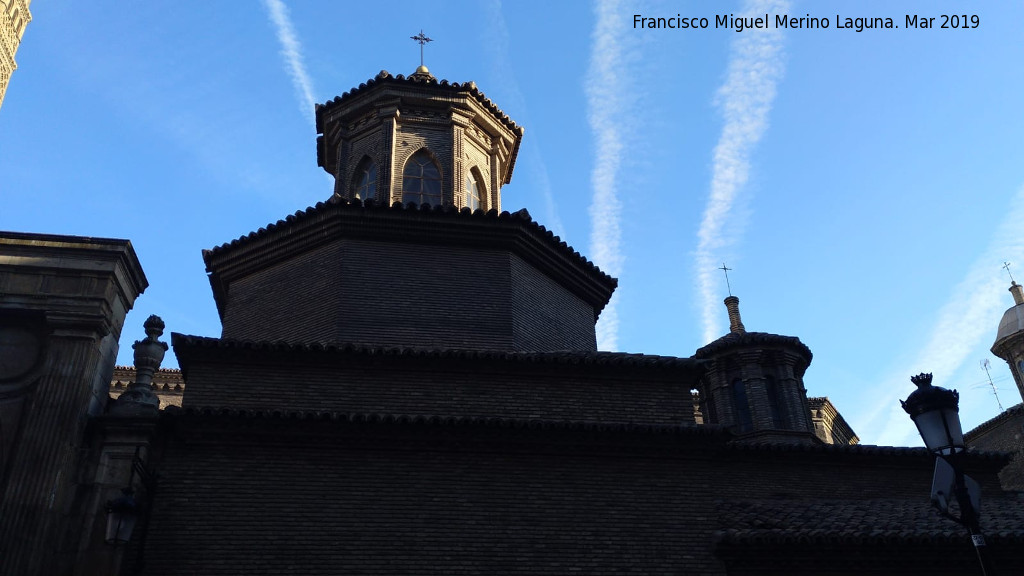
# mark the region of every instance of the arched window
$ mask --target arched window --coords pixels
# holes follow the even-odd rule
[[[441,172],[429,153],[425,150],[420,150],[410,157],[403,172],[403,180],[402,203],[409,203],[438,205],[442,203],[441,186]]]
[[[485,189],[477,170],[472,169],[467,176],[465,187],[465,206],[475,211],[483,206],[483,199],[485,196]]]
[[[752,417],[747,397],[745,382],[738,378],[732,382],[732,392],[737,424],[739,432],[747,432],[753,429]]]
[[[358,199],[365,200],[375,199],[376,195],[377,171],[376,164],[368,157],[362,160],[354,173],[353,182],[353,197]]]

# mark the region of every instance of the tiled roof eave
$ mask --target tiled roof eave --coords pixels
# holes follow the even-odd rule
[[[602,272],[593,263],[571,247],[545,227],[535,222],[526,210],[514,212],[492,210],[486,211],[480,210],[472,211],[451,206],[433,206],[429,205],[409,206],[398,203],[387,205],[370,201],[364,203],[359,200],[330,202],[322,202],[297,212],[248,234],[203,252],[204,260],[208,267],[220,255],[292,227],[297,223],[315,218],[333,210],[342,211],[361,211],[370,215],[379,214],[410,217],[431,218],[442,221],[471,223],[475,222],[498,221],[518,224],[567,256],[613,282],[613,278]]]
[[[298,353],[336,356],[401,357],[431,359],[477,360],[501,363],[563,365],[680,370],[695,372],[702,370],[703,362],[692,358],[609,352],[575,351],[528,352],[493,350],[476,350],[441,348],[377,346],[353,343],[340,344],[268,342],[221,339],[172,333],[171,340],[176,354],[186,353],[191,349],[220,349],[258,352],[262,354],[291,354]]]
[[[439,428],[559,431],[594,433],[617,435],[638,435],[688,438],[692,437],[717,438],[721,443],[731,438],[731,433],[723,427],[711,425],[693,425],[643,424],[637,423],[486,417],[470,417],[431,415],[417,415],[382,413],[349,413],[330,411],[255,410],[205,406],[184,408],[170,405],[163,412],[168,419],[195,418],[218,420],[232,420],[325,423],[341,426],[394,426],[412,428]]]
[[[235,240],[202,252],[220,306],[222,296],[218,285],[234,276],[250,273],[253,266],[267,265],[336,238],[357,237],[394,241],[488,245],[513,251],[553,277],[594,306],[596,314],[602,310],[617,285],[617,280],[608,275],[546,228],[536,223],[526,210],[507,212],[459,209],[452,206],[408,205],[396,204],[389,206],[371,202],[338,200],[308,208]]]
[[[792,348],[798,351],[809,363],[813,356],[809,348],[797,337],[758,332],[744,332],[740,333],[730,333],[698,349],[694,355],[699,358],[705,358],[736,347],[755,346],[782,346]]]
[[[799,453],[846,454],[866,456],[928,459],[933,458],[925,447],[910,447],[884,446],[864,444],[832,444],[818,443],[812,444],[777,442],[765,442],[753,443],[731,442],[728,447],[733,450],[747,452],[782,453]],[[968,461],[975,463],[989,463],[999,468],[1009,462],[1011,455],[1007,452],[970,450],[966,453]]]
[[[432,88],[444,92],[466,94],[473,98],[503,124],[506,128],[520,135],[524,131],[476,87],[475,82],[450,82],[444,79],[439,81],[435,78],[417,75],[405,76],[401,74],[394,76],[383,70],[373,78],[323,104],[317,104],[316,109],[316,127],[318,133],[323,133],[324,117],[335,109],[372,90],[381,86],[405,86],[421,88]]]
[[[1005,410],[996,416],[980,424],[964,434],[965,441],[969,444],[978,436],[995,428],[1005,421],[1017,416],[1024,414],[1024,403],[1020,403]]]
[[[716,531],[714,537],[716,551],[722,552],[738,547],[749,547],[789,545],[797,545],[811,547],[839,546],[843,547],[860,546],[877,546],[885,544],[906,544],[911,543],[931,546],[938,545],[961,545],[965,537],[962,529],[956,528],[946,529],[938,528],[930,531],[910,530],[874,529],[870,530],[844,529],[827,530],[819,529],[731,529]],[[990,544],[1024,544],[1024,528],[1018,530],[986,532],[985,537]]]

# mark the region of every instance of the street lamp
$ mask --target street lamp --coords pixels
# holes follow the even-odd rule
[[[105,539],[108,544],[123,545],[129,542],[137,519],[137,505],[131,487],[122,488],[122,495],[115,499],[108,501],[106,508],[107,520],[106,535]]]
[[[980,489],[977,483],[963,473],[962,460],[966,449],[958,413],[958,391],[931,386],[932,374],[922,373],[910,379],[918,388],[900,403],[914,421],[927,448],[936,458],[935,474],[933,480],[932,502],[943,515],[954,520],[967,528],[976,552],[983,576],[992,576],[985,540],[980,527]],[[949,512],[949,491],[956,497],[960,512],[959,518]]]
[[[143,539],[139,546],[144,545],[145,531],[148,519],[148,509],[144,506],[140,506],[135,497],[133,488],[136,475],[138,476],[144,488],[145,501],[151,499],[155,491],[157,483],[157,475],[146,467],[140,456],[141,447],[137,446],[131,461],[131,470],[127,486],[121,490],[122,495],[107,502],[106,509],[107,522],[105,540],[108,544],[117,545],[123,545],[129,542],[136,523],[140,516],[140,511],[147,513],[143,515]]]
[[[959,396],[957,391],[931,386],[932,374],[920,374],[910,379],[919,388],[909,395],[906,401],[901,401],[902,406],[914,421],[929,451],[939,456],[949,456],[966,450],[958,413],[958,404]]]

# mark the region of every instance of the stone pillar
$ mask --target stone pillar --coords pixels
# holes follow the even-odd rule
[[[380,157],[379,173],[383,178],[384,185],[378,192],[377,196],[380,202],[389,205],[402,200],[402,191],[399,185],[400,181],[399,175],[395,170],[401,170],[402,166],[396,166],[394,156],[396,148],[397,126],[400,115],[400,111],[396,105],[383,107],[378,113],[382,120],[383,127],[382,138],[383,151]]]
[[[75,566],[75,576],[113,576],[120,573],[131,573],[131,566],[126,566],[125,548],[109,546],[105,541],[106,517],[106,503],[120,496],[123,488],[130,487],[138,504],[139,519],[133,534],[133,541],[140,544],[134,547],[135,558],[127,559],[129,563],[137,562],[152,500],[152,489],[141,476],[133,471],[137,457],[140,465],[148,469],[152,444],[159,419],[159,399],[152,390],[153,375],[157,372],[167,349],[167,344],[158,340],[164,330],[164,322],[153,314],[144,324],[146,338],[133,343],[136,379],[109,407],[108,414],[94,420],[100,441],[99,456],[91,473],[92,477],[87,496],[83,497],[85,511],[78,545],[79,549]]]
[[[68,573],[77,547],[75,533],[80,525],[82,509],[77,489],[82,476],[81,455],[86,452],[86,422],[104,411],[124,317],[148,283],[129,241],[121,240],[0,232],[0,342],[14,344],[0,346],[0,418],[5,442],[0,511],[0,573],[30,576]]]

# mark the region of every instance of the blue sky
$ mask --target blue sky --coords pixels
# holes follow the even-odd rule
[[[161,314],[171,331],[217,337],[220,328],[200,253],[331,196],[332,181],[316,164],[312,102],[324,102],[385,70],[410,74],[419,63],[419,47],[408,38],[422,29],[435,40],[426,47],[426,63],[437,78],[474,82],[527,131],[511,183],[503,189],[504,209],[526,209],[621,282],[598,328],[602,349],[684,356],[727,330],[721,263],[726,261],[747,329],[799,336],[816,354],[804,380],[811,395],[830,397],[865,443],[920,444],[912,425],[897,403],[913,390],[910,375],[932,370],[937,385],[959,388],[964,426],[972,427],[999,413],[979,361],[988,358],[1004,406],[1020,402],[1007,366],[989,353],[1001,313],[1012,304],[1003,260],[1024,279],[1024,146],[1023,3],[971,3],[981,25],[973,29],[907,30],[905,14],[964,14],[963,2],[831,2],[827,1],[651,2],[416,2],[362,3],[293,1],[125,3],[36,1],[0,117],[0,229],[132,239],[151,284],[128,318],[119,362],[130,363],[130,342],[143,336],[140,323],[151,313]],[[781,13],[829,18],[830,29],[714,30],[714,16]],[[633,29],[634,15],[708,17],[710,29]],[[891,17],[900,29],[855,31],[835,27],[836,17]]]

